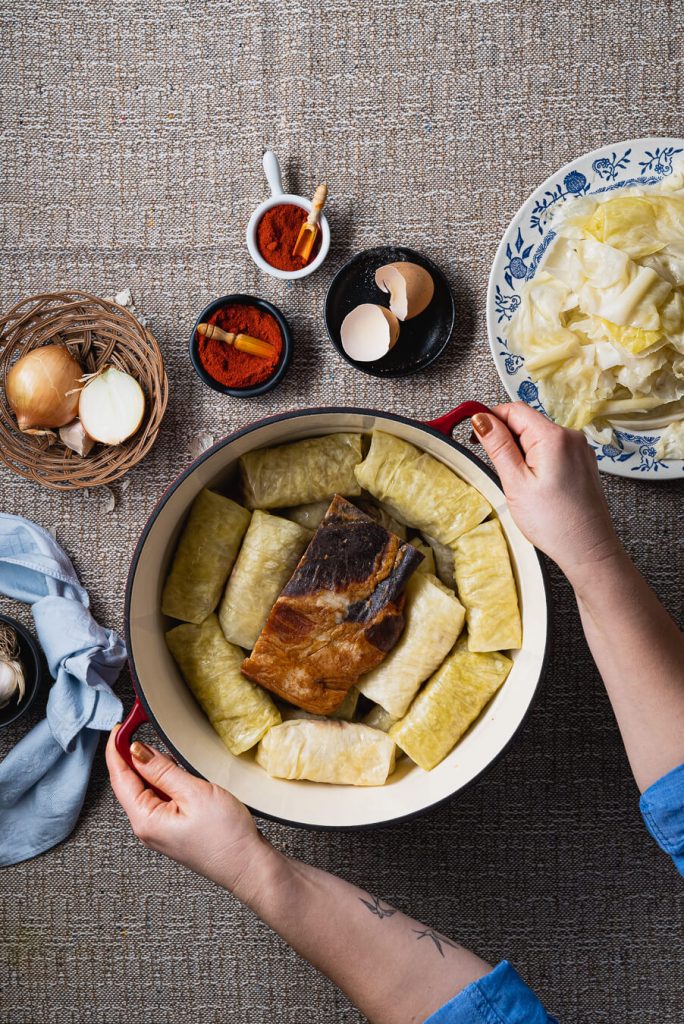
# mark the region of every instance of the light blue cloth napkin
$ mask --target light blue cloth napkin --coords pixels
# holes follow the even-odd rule
[[[55,679],[47,701],[47,717],[22,738],[0,765],[0,866],[6,866],[35,856],[63,840],[74,828],[84,800],[100,730],[110,730],[122,717],[122,704],[109,687],[115,682],[126,658],[125,646],[115,633],[96,624],[89,610],[89,599],[65,553],[48,532],[21,517],[0,513],[0,593],[31,605],[38,637],[46,656],[50,672]]]

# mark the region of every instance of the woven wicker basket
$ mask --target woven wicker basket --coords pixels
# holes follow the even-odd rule
[[[146,455],[156,439],[168,400],[168,384],[159,347],[155,339],[128,310],[112,301],[104,300],[84,292],[67,291],[36,295],[21,301],[0,318],[0,371],[3,388],[0,394],[0,460],[17,474],[54,489],[69,490],[109,484],[123,475]],[[7,373],[17,358],[34,348],[52,342],[64,344],[79,361],[85,373],[92,373],[108,363],[131,374],[140,384],[145,394],[146,407],[142,425],[133,436],[118,446],[96,445],[87,457],[82,457],[58,442],[49,447],[48,439],[21,433],[8,403],[5,391]]]

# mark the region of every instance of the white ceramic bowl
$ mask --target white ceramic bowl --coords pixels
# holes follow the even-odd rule
[[[294,204],[308,211],[313,207],[311,201],[303,197],[284,192],[279,164],[273,151],[266,151],[263,160],[264,169],[272,194],[270,198],[260,204],[255,210],[249,220],[246,231],[246,241],[251,258],[258,268],[276,278],[286,280],[297,280],[308,276],[321,266],[327,256],[330,244],[330,228],[325,215],[321,214],[319,222],[321,239],[320,248],[315,258],[300,270],[292,271],[284,271],[274,267],[264,259],[259,251],[257,243],[257,229],[259,222],[266,211],[279,204]]]
[[[454,794],[480,775],[504,751],[525,718],[542,675],[547,647],[548,613],[544,574],[537,552],[515,526],[495,476],[482,462],[438,431],[449,431],[460,416],[434,421],[436,428],[395,415],[360,409],[311,409],[263,420],[226,438],[200,457],[167,490],[145,528],[134,555],[126,595],[127,640],[132,674],[139,700],[121,730],[121,751],[125,757],[134,729],[148,718],[177,759],[192,771],[230,790],[257,814],[292,824],[321,828],[369,827],[415,815]],[[273,779],[249,755],[234,757],[228,752],[183,681],[165,643],[164,633],[171,623],[160,612],[161,593],[172,555],[191,504],[202,487],[228,489],[235,475],[239,456],[252,449],[340,431],[371,431],[376,427],[409,441],[451,467],[486,496],[498,513],[509,544],[520,593],[523,622],[523,648],[513,653],[513,668],[505,684],[451,754],[430,773],[404,760],[384,787],[362,788]]]
[[[544,413],[537,386],[526,371],[524,358],[509,351],[502,329],[515,313],[520,301],[520,288],[536,274],[544,253],[555,236],[552,214],[562,205],[578,197],[613,191],[632,185],[654,185],[672,173],[673,164],[684,159],[684,139],[655,137],[618,142],[587,153],[559,169],[537,188],[515,214],[501,240],[490,273],[487,300],[487,321],[490,347],[496,367],[506,390],[513,400],[521,400]],[[595,452],[600,471],[635,479],[681,479],[684,474],[684,460],[658,461],[655,456],[662,429],[643,430],[636,422],[614,432],[616,443],[599,445],[588,439]]]

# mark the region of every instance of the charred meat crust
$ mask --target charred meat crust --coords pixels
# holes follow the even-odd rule
[[[341,497],[336,496],[293,575],[276,602],[251,655],[241,666],[245,675],[293,703],[315,713],[328,713],[338,707],[357,678],[380,663],[397,642],[403,629],[404,587],[423,556]]]

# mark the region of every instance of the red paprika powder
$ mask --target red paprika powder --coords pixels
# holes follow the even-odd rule
[[[320,249],[322,233],[318,232],[309,259],[305,260],[298,256],[294,257],[292,253],[302,225],[308,216],[308,211],[294,204],[284,203],[272,207],[263,214],[257,226],[257,247],[264,260],[277,269],[285,271],[293,271],[300,270],[314,259]]]
[[[283,345],[283,340],[279,324],[271,314],[254,306],[236,303],[221,307],[207,319],[208,323],[217,325],[225,331],[233,333],[243,333],[270,343],[273,347],[273,357],[263,358],[238,350],[222,341],[197,334],[199,360],[208,374],[224,386],[234,388],[245,388],[255,386],[269,379],[274,373],[280,361]]]

